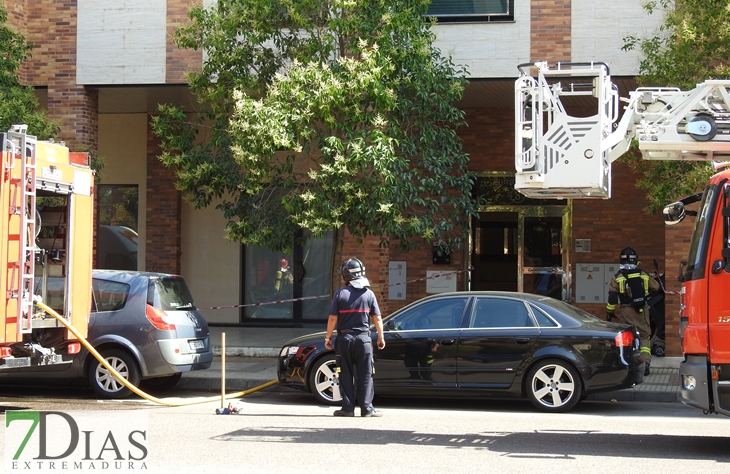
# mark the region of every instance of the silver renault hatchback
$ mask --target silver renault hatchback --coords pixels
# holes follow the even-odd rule
[[[161,389],[171,389],[180,379],[183,372],[210,368],[213,357],[208,325],[203,316],[196,309],[193,298],[182,276],[146,272],[109,270],[94,270],[92,284],[93,288],[92,311],[89,323],[89,341],[114,369],[137,386],[142,379],[146,386]],[[127,396],[132,392],[125,387],[99,362],[87,353],[82,364],[93,389],[101,396],[119,398]]]
[[[92,289],[93,296],[87,338],[90,343],[116,371],[133,384],[147,390],[164,390],[174,388],[184,372],[210,368],[213,357],[208,325],[203,316],[197,311],[191,294],[183,277],[169,274],[120,270],[93,270]],[[0,381],[35,384],[53,380],[87,379],[98,395],[104,398],[126,398],[132,393],[83,347],[78,354],[70,355],[58,350],[67,364],[40,365],[3,371]],[[61,306],[63,296],[63,279],[49,277],[46,286],[46,297],[50,306]],[[36,282],[37,292],[41,284]]]

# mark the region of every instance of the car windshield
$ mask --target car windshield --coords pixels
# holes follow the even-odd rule
[[[601,320],[592,314],[559,300],[551,298],[546,298],[533,302],[553,317],[559,319],[561,315],[566,315],[582,323],[589,323]]]
[[[712,229],[712,224],[715,206],[716,186],[712,185],[707,187],[703,195],[692,236],[690,243],[690,250],[686,270],[684,277],[686,281],[703,278],[705,266],[705,258]]]
[[[150,279],[148,294],[148,303],[157,308],[168,311],[195,309],[195,305],[191,294],[183,278],[178,276],[173,277],[155,278]]]

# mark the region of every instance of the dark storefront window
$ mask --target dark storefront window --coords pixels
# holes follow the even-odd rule
[[[96,268],[103,269],[137,270],[138,240],[138,185],[100,185],[95,188],[98,195],[97,232],[96,241]]]
[[[243,274],[244,305],[258,304],[258,306],[243,306],[242,317],[244,321],[271,320],[298,322],[321,322],[326,320],[329,304],[330,263],[332,254],[332,234],[329,232],[318,238],[309,238],[304,246],[294,246],[293,250],[287,253],[272,251],[265,247],[247,246],[244,251]],[[276,301],[295,300],[280,303]]]

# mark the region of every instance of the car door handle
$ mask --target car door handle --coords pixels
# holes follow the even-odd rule
[[[449,345],[453,345],[455,341],[454,339],[449,339],[451,340],[442,340],[440,341],[440,345],[449,346]]]
[[[516,338],[515,342],[518,344],[526,344],[529,342],[529,338]]]

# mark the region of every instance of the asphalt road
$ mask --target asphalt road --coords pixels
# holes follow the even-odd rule
[[[239,415],[215,415],[219,402],[171,408],[136,400],[98,402],[89,391],[57,391],[53,397],[31,390],[20,390],[10,394],[3,390],[0,402],[4,410],[22,408],[38,410],[145,410],[149,418],[149,445],[148,472],[161,473],[260,473],[306,472],[369,473],[450,472],[533,473],[547,470],[568,473],[619,473],[648,471],[663,473],[712,472],[730,472],[729,432],[730,418],[706,415],[677,403],[583,402],[568,414],[545,414],[536,411],[529,402],[498,402],[426,400],[376,399],[376,406],[386,414],[381,418],[336,418],[330,415],[334,408],[316,405],[310,396],[294,392],[266,391],[254,393],[237,402],[243,413]]]

